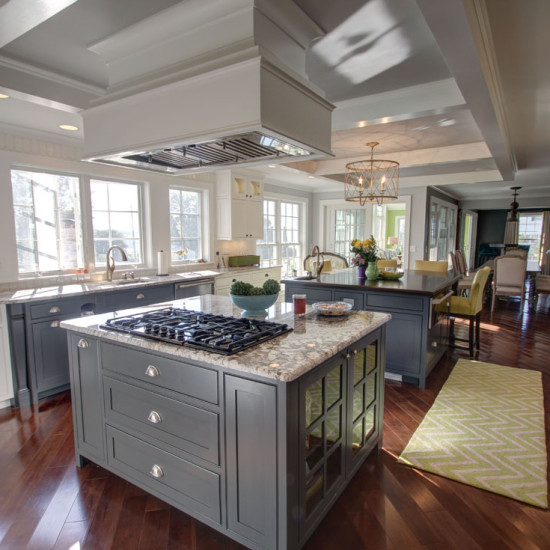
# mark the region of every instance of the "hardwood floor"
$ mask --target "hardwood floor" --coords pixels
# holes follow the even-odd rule
[[[43,401],[36,407],[0,410],[0,548],[19,550],[26,548],[71,550],[94,549],[235,549],[243,547],[96,465],[90,464],[81,469],[75,468],[70,395],[66,392]],[[410,385],[387,381],[383,449],[379,454],[371,455],[306,545],[305,549],[401,549],[449,550],[499,549],[544,550],[550,548],[550,513],[524,504],[443,478],[413,470],[397,463],[396,459],[429,408],[457,359],[467,356],[467,352],[455,350],[448,352],[428,379],[425,391]],[[475,358],[480,360],[541,371],[543,375],[548,439],[550,402],[550,296],[543,296],[535,310],[519,315],[519,301],[499,302],[493,316],[485,310],[482,317],[481,349]],[[457,322],[457,330],[466,335],[466,326]]]

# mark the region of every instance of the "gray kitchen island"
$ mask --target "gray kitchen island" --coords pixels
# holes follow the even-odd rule
[[[270,309],[267,321],[293,329],[235,354],[226,355],[101,328],[110,319],[117,321],[167,309],[240,317],[240,312],[227,297],[209,295],[130,310],[63,321],[61,326],[68,330],[77,465],[81,466],[89,459],[252,549],[298,549],[304,544],[371,451],[380,447],[382,435],[385,346],[385,324],[391,319],[387,313],[355,311],[344,317],[321,317],[309,309],[304,317],[295,317],[289,303],[278,303]]]
[[[387,327],[387,339],[386,372],[401,376],[404,381],[416,384],[424,389],[426,382],[426,378],[445,352],[448,340],[448,329],[446,317],[435,312],[435,304],[451,292],[459,277],[451,271],[444,274],[406,269],[402,278],[397,280],[377,280],[358,279],[357,268],[346,269],[322,274],[319,278],[307,279],[298,277],[281,281],[285,284],[286,300],[291,302],[293,294],[306,294],[308,303],[333,300],[350,302],[356,310],[382,311],[391,313],[392,318]]]

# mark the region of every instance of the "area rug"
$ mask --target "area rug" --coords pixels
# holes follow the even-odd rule
[[[543,508],[548,508],[547,489],[547,462],[545,438],[543,393],[541,373],[533,371],[462,359],[456,364],[432,406],[398,459],[402,463]]]

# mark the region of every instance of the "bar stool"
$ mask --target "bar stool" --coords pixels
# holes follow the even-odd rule
[[[477,271],[473,280],[469,296],[451,296],[448,302],[437,305],[436,310],[442,313],[446,312],[449,316],[450,320],[449,342],[450,346],[460,349],[468,349],[471,358],[474,354],[474,345],[479,351],[480,347],[480,314],[483,307],[483,294],[491,269],[490,267],[486,267]],[[469,335],[468,339],[458,338],[454,336],[454,324],[455,318],[463,318],[469,320]],[[461,341],[468,342],[468,347],[454,345],[456,340]]]

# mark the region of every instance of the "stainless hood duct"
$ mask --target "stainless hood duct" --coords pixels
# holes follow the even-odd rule
[[[104,58],[109,68],[110,85],[106,95],[92,107],[83,112],[85,160],[174,174],[213,170],[219,168],[325,157],[330,155],[331,114],[333,107],[305,77],[305,56],[307,47],[321,31],[289,0],[186,0],[89,48]]]

